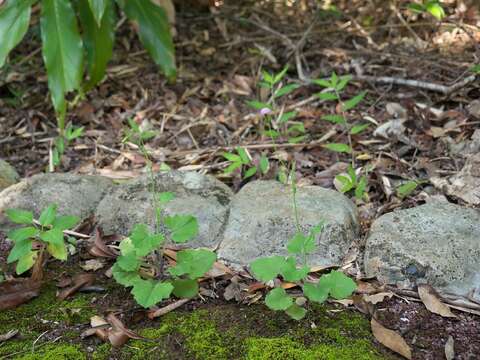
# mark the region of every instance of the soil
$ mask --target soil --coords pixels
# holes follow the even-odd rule
[[[296,107],[308,133],[304,146],[286,147],[274,152],[260,130],[258,114],[245,101],[260,98],[262,93],[256,86],[263,68],[279,71],[288,63],[287,79],[298,82],[294,56],[279,31],[298,44],[313,19],[312,3],[304,9],[301,2],[291,7],[281,7],[268,2],[226,2],[216,10],[189,8],[177,14],[176,37],[178,76],[176,83],[168,83],[138,42],[133,27],[126,22],[119,28],[114,55],[104,82],[84,97],[71,102],[67,120],[85,128],[85,135],[68,146],[58,172],[96,173],[117,178],[130,178],[144,172],[145,160],[134,146],[122,141],[128,117],[158,131],[158,135],[147,145],[154,153],[155,166],[165,163],[172,167],[211,173],[238,190],[245,182],[238,173],[226,176],[222,170],[227,166],[220,153],[240,145],[250,146],[254,161],[262,154],[296,160],[298,177],[305,182],[332,188],[334,175],[346,169],[350,155],[330,152],[314,143],[332,129],[332,124],[318,119],[336,112],[334,104],[312,101]],[[406,208],[422,203],[426,196],[439,193],[427,182],[432,174],[444,176],[458,172],[463,166],[465,155],[451,153],[450,144],[466,142],[479,127],[480,114],[470,114],[468,107],[480,94],[478,79],[448,96],[419,88],[353,80],[346,90],[346,98],[367,89],[366,99],[354,113],[354,120],[373,119],[372,129],[353,138],[360,167],[375,166],[368,179],[368,201],[358,201],[364,236],[375,218],[398,207]],[[480,50],[468,35],[449,43],[449,26],[460,18],[477,37],[479,16],[471,2],[465,1],[468,11],[458,16],[449,8],[452,23],[441,25],[426,16],[411,17],[400,1],[400,14],[413,25],[407,27],[387,9],[384,1],[341,2],[337,5],[344,13],[322,12],[301,49],[304,71],[312,78],[328,77],[333,71],[342,75],[360,70],[366,75],[405,78],[450,85],[465,77],[470,67],[479,61]],[[345,330],[349,319],[362,320],[358,337],[345,331],[352,342],[363,340],[369,356],[398,359],[363,331],[369,320],[357,311],[334,304],[311,310],[307,318],[297,323],[258,304],[247,306],[222,301],[224,284],[208,284],[218,298],[191,301],[167,319],[181,318],[179,328],[165,320],[172,335],[159,334],[166,358],[208,358],[198,343],[189,343],[183,324],[189,324],[190,314],[219,314],[212,328],[199,330],[212,334],[211,342],[232,341],[231,349],[218,348],[218,358],[236,358],[260,351],[251,338],[276,339],[272,346],[286,352],[276,358],[309,358],[313,347],[323,344],[348,348],[344,339],[299,329],[323,326],[317,319],[346,313]],[[50,263],[44,295],[2,318],[0,335],[11,329],[20,328],[19,337],[0,343],[0,358],[28,356],[35,343],[40,352],[59,341],[75,356],[102,357],[129,358],[140,345],[137,339],[119,351],[95,338],[80,339],[79,334],[87,328],[90,316],[116,312],[128,327],[138,332],[161,328],[162,320],[147,320],[126,289],[115,285],[99,269],[97,281],[106,291],[98,294],[80,294],[43,312],[52,317],[43,323],[34,310],[40,299],[54,302],[55,281],[65,274],[73,275],[81,272],[78,256],[71,258],[61,271]],[[12,55],[13,60],[0,73],[0,157],[12,164],[24,178],[48,169],[50,149],[57,132],[54,113],[50,103],[42,60],[37,51],[39,46],[38,23]],[[477,359],[480,353],[480,317],[455,311],[456,319],[443,318],[426,310],[423,304],[395,297],[376,306],[376,315],[382,324],[401,333],[413,350],[413,359],[439,359],[445,357],[445,344],[449,336],[454,338],[455,359]],[[382,124],[391,118],[386,109],[391,102],[399,103],[408,114],[404,139],[392,138],[382,141],[372,136],[374,123]],[[288,95],[287,106],[298,104],[322,89],[309,84]],[[410,179],[427,180],[408,197],[401,199],[394,192],[395,185]],[[12,273],[5,263],[9,247],[4,234],[0,234],[0,266],[5,273]],[[347,135],[336,127],[329,142],[347,142]],[[236,326],[246,332],[234,342],[234,337],[222,337]],[[438,118],[418,103],[441,109],[442,115]],[[158,355],[158,345],[149,347],[145,357]],[[416,37],[428,43],[422,51],[415,45]],[[20,326],[23,316],[35,319]],[[449,201],[469,206],[456,198],[448,197]],[[247,317],[255,317],[255,322],[245,322]]]

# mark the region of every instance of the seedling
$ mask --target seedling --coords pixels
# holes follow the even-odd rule
[[[60,165],[61,158],[64,153],[66,148],[69,146],[72,141],[82,136],[84,132],[84,127],[75,127],[69,124],[65,130],[64,137],[60,136],[55,139],[54,147],[52,153],[52,163],[54,167]]]
[[[416,13],[428,13],[435,17],[438,20],[442,20],[445,16],[445,12],[442,6],[438,0],[423,0],[423,2],[421,3],[412,2],[408,4],[408,9]]]
[[[39,219],[35,220],[31,211],[16,209],[9,209],[5,212],[10,221],[16,224],[27,225],[27,226],[10,231],[6,236],[14,242],[14,246],[10,252],[7,259],[7,263],[17,262],[16,267],[16,273],[19,275],[27,271],[32,268],[37,260],[45,250],[55,258],[63,261],[67,260],[68,254],[68,247],[72,247],[74,242],[74,238],[68,238],[68,244],[65,240],[64,231],[72,228],[79,222],[79,218],[75,216],[57,216],[57,205],[51,204],[41,212]]]
[[[260,173],[264,175],[268,172],[269,166],[268,158],[264,155],[261,156],[258,167],[253,164],[251,156],[248,150],[244,148],[238,147],[236,149],[237,154],[229,152],[225,152],[221,155],[231,163],[224,171],[225,174],[229,174],[233,172],[239,168],[243,175],[243,179],[249,178],[255,175],[260,169]]]
[[[339,190],[343,193],[347,193],[353,190],[356,198],[358,200],[364,199],[368,198],[368,194],[366,193],[367,179],[366,175],[358,176],[356,172],[350,164],[347,170],[347,174],[343,175],[341,174],[336,176],[335,178],[338,182],[342,184],[342,186]]]

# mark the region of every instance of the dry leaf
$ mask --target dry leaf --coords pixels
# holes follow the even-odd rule
[[[101,228],[97,227],[95,230],[95,235],[93,240],[93,244],[88,248],[88,252],[93,256],[98,257],[115,258],[118,256],[118,252],[106,245]]]
[[[80,265],[81,268],[86,271],[96,271],[104,267],[105,265],[106,264],[102,261],[98,259],[89,259],[91,260],[87,260],[84,264]]]
[[[448,306],[442,303],[434,289],[430,285],[424,284],[420,284],[422,285],[418,285],[418,293],[420,298],[428,310],[433,313],[440,315],[444,317],[451,317],[456,318],[456,315],[453,314]]]
[[[13,279],[15,280],[0,282],[0,310],[12,309],[38,296],[43,282],[30,279]]]
[[[379,342],[391,350],[403,356],[407,359],[412,359],[411,349],[402,337],[401,335],[394,331],[386,328],[378,322],[372,317],[371,322],[372,333]]]
[[[120,320],[113,314],[109,314],[107,317],[107,321],[111,324],[112,328],[107,331],[108,339],[113,347],[119,347],[123,345],[127,342],[129,338],[138,339],[144,339],[132,331],[126,328]]]
[[[390,299],[394,294],[391,292],[381,292],[376,294],[370,295],[364,295],[364,299],[365,301],[375,305],[375,304],[383,302],[387,296]]]
[[[455,356],[454,345],[454,340],[452,336],[449,336],[445,345],[445,354],[446,360],[454,360]]]
[[[89,286],[93,284],[95,280],[95,275],[93,274],[82,274],[75,276],[73,279],[73,285],[57,293],[57,298],[61,300],[63,300],[70,296],[74,294],[83,287],[85,286]]]

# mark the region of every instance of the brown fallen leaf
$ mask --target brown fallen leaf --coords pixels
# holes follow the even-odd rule
[[[446,343],[445,344],[445,349],[444,347],[446,360],[454,360],[455,356],[454,345],[454,340],[452,336],[449,336]]]
[[[428,310],[433,313],[440,315],[443,317],[449,317],[456,318],[457,316],[452,313],[449,307],[440,300],[439,296],[433,288],[429,285],[425,284],[420,284],[422,285],[418,285],[418,293],[420,298]]]
[[[393,351],[403,356],[407,359],[412,359],[411,349],[402,337],[401,335],[394,331],[386,328],[372,317],[371,322],[371,326],[372,332],[374,336],[380,343],[388,348]]]
[[[73,285],[70,287],[66,288],[61,291],[57,293],[57,298],[61,300],[63,300],[70,296],[74,294],[83,287],[85,286],[89,286],[93,284],[95,280],[95,275],[93,274],[78,274],[80,275],[76,275],[73,279]]]
[[[380,293],[369,295],[365,295],[363,296],[365,301],[375,305],[375,304],[383,302],[387,296],[390,299],[394,294],[391,292],[380,292]]]
[[[118,256],[118,252],[106,245],[106,244],[101,228],[97,227],[95,230],[95,235],[93,239],[93,244],[88,248],[88,252],[93,256],[98,257],[115,258]]]
[[[112,328],[107,331],[108,335],[108,339],[113,347],[121,347],[127,342],[129,338],[136,339],[145,339],[132,331],[126,328],[123,324],[115,315],[111,313],[107,316],[107,320],[112,327]]]
[[[15,280],[5,281],[0,284],[0,310],[12,309],[38,296],[43,282],[30,279],[13,279]]]
[[[80,265],[81,268],[86,271],[96,271],[103,268],[105,265],[106,264],[102,261],[98,259],[92,259],[85,261],[85,263]]]

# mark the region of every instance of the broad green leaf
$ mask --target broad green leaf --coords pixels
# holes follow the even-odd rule
[[[86,52],[87,68],[89,79],[86,85],[86,90],[90,89],[94,86],[102,81],[105,75],[107,65],[112,56],[115,33],[116,18],[114,5],[112,0],[87,0],[79,0],[79,16],[82,27],[84,45]]]
[[[35,263],[37,256],[37,252],[33,251],[30,251],[29,253],[19,259],[16,266],[16,271],[17,275],[19,275],[27,271],[31,268],[32,268]]]
[[[343,103],[343,110],[346,111],[353,109],[355,107],[362,101],[366,94],[366,91],[363,91],[354,97],[348,100]]]
[[[254,100],[250,100],[252,101],[247,101],[247,105],[251,107],[256,110],[260,110],[266,108],[271,109],[271,106],[267,103]]]
[[[275,84],[279,82],[283,79],[285,75],[288,70],[288,66],[285,66],[281,71],[274,76],[273,80],[273,84]]]
[[[39,222],[42,226],[46,227],[51,225],[54,221],[56,217],[57,213],[57,205],[55,204],[50,204],[47,208],[43,209],[41,213],[39,218]]]
[[[350,134],[355,135],[356,135],[362,132],[370,126],[369,122],[364,124],[358,124],[353,126],[350,131]]]
[[[266,71],[264,70],[262,70],[262,77],[264,81],[270,84],[273,84],[274,80],[272,75]]]
[[[245,179],[249,178],[253,176],[257,173],[257,167],[253,166],[254,167],[250,167],[245,173],[243,178]]]
[[[6,59],[10,51],[22,40],[28,29],[31,15],[31,5],[36,1],[32,0],[8,0],[0,8],[0,69],[4,64]]]
[[[345,193],[353,189],[353,188],[355,184],[352,182],[350,177],[342,175],[337,175],[335,178],[336,180],[342,184],[342,189],[341,187],[340,192]]]
[[[431,1],[425,5],[426,7],[427,12],[428,12],[438,20],[442,20],[445,16],[445,12],[442,6],[437,2]]]
[[[262,155],[260,159],[259,166],[259,167],[262,174],[266,174],[268,172],[269,168],[269,161],[267,157],[263,154]]]
[[[115,263],[112,268],[112,273],[115,280],[120,284],[126,287],[131,286],[133,286],[135,282],[141,279],[137,272],[135,271],[125,271],[120,267],[118,263]]]
[[[273,310],[287,310],[294,303],[291,297],[287,295],[286,291],[282,288],[275,288],[268,293],[265,299],[265,302],[268,307]]]
[[[330,83],[334,89],[335,88],[336,88],[338,84],[339,79],[336,73],[334,72],[332,72],[332,74],[330,78]]]
[[[367,184],[367,180],[366,176],[362,176],[356,187],[355,192],[355,197],[359,200],[363,198],[365,193],[365,191]]]
[[[26,239],[35,237],[38,233],[38,230],[34,227],[23,227],[25,228],[20,228],[12,230],[8,232],[7,237],[13,241],[16,242],[22,241]]]
[[[110,0],[88,0],[88,4],[99,28],[101,26],[102,20],[104,13],[105,12],[108,5],[112,5]]]
[[[306,254],[310,253],[314,251],[316,247],[315,242],[315,237],[308,235],[308,236],[298,231],[293,237],[287,244],[287,249],[290,254]]]
[[[163,71],[169,79],[173,80],[176,76],[174,49],[173,43],[170,32],[170,26],[165,12],[163,8],[154,4],[152,1],[143,0],[141,1],[126,1],[122,2],[123,9],[129,19],[138,23],[139,29],[139,38],[157,65],[161,67]]]
[[[279,123],[285,123],[292,119],[296,117],[298,113],[297,111],[289,111],[291,112],[286,112],[282,114],[278,120]]]
[[[152,251],[156,249],[164,242],[165,238],[163,234],[149,234],[148,227],[144,224],[136,224],[131,233],[129,237],[132,243],[135,248],[135,252],[136,256],[142,257],[148,255]],[[125,252],[129,251],[126,247],[121,252],[126,251]],[[126,268],[123,269],[127,270]]]
[[[329,115],[325,115],[320,119],[327,121],[337,124],[341,124],[344,125],[346,124],[346,120],[345,119],[342,115],[332,114],[327,114]]]
[[[339,82],[335,88],[335,89],[337,92],[341,92],[349,82],[352,78],[351,74],[346,76],[343,76],[341,77]]]
[[[397,188],[397,196],[401,199],[402,199],[408,196],[413,193],[418,186],[418,183],[415,181],[408,181]]]
[[[119,246],[121,254],[124,255],[132,254],[136,254],[136,249],[132,241],[129,237],[127,237],[122,240]]]
[[[250,157],[247,150],[246,149],[241,147],[237,147],[236,150],[241,160],[242,164],[249,164],[250,162]]]
[[[300,320],[305,317],[305,316],[307,312],[303,307],[301,307],[294,303],[287,309],[285,311],[287,314],[288,315],[295,320]]]
[[[351,153],[352,151],[352,150],[349,145],[341,143],[329,143],[331,144],[326,144],[322,146],[332,151],[333,151],[341,153]]]
[[[14,262],[27,255],[31,252],[32,246],[32,239],[28,238],[26,238],[22,240],[16,241],[14,246],[11,250],[7,259],[7,263],[11,264],[10,263]]]
[[[241,162],[241,160],[240,156],[232,153],[224,152],[223,151],[222,156],[229,161],[236,162]]]
[[[173,294],[177,297],[182,298],[192,298],[198,295],[199,288],[197,280],[187,279],[178,279],[172,281],[172,284],[174,288],[173,290]]]
[[[313,80],[313,83],[322,87],[329,88],[333,87],[330,81],[323,79],[317,79]]]
[[[153,306],[164,299],[169,298],[173,290],[173,287],[170,283],[166,282],[163,283],[150,280],[137,279],[133,284],[133,288],[131,292],[138,304],[145,308],[148,308]]]
[[[47,243],[57,245],[64,244],[64,238],[62,230],[61,230],[57,228],[53,228],[53,229],[43,232],[40,233],[40,239]]]
[[[230,164],[227,168],[224,169],[224,173],[227,174],[229,174],[238,169],[242,167],[242,165],[241,161],[237,161],[239,162],[234,162]]]
[[[280,274],[285,265],[286,261],[284,257],[280,256],[272,256],[270,257],[260,258],[253,261],[250,265],[251,270],[255,278],[263,282],[267,282],[272,280]]]
[[[338,96],[334,93],[330,92],[320,92],[315,94],[320,100],[327,101],[338,100]]]
[[[275,93],[274,98],[278,98],[288,94],[301,86],[297,84],[289,84],[282,87],[278,90]]]
[[[140,265],[140,262],[137,257],[134,253],[128,253],[128,254],[117,257],[116,264],[124,271],[128,272],[132,272],[137,271]]]
[[[354,281],[350,278],[340,271],[333,271],[328,274],[322,276],[319,281],[318,286],[323,287],[329,288],[329,292],[332,297],[338,300],[347,298],[355,291],[356,285]]]
[[[160,192],[157,197],[157,201],[161,204],[165,204],[169,202],[175,198],[175,194],[171,192]]]
[[[191,215],[176,215],[172,216],[168,216],[164,219],[166,227],[170,230],[171,234],[170,235],[172,240],[176,243],[183,243],[188,241],[192,239],[198,235],[199,227],[197,219]]]
[[[68,216],[61,216],[56,218],[52,224],[53,228],[56,228],[61,230],[65,230],[70,229],[77,225],[78,224],[80,220],[78,217],[74,216],[70,216],[66,215]]]
[[[83,71],[83,50],[82,41],[78,29],[75,13],[69,0],[42,0],[41,27],[42,51],[48,77],[48,84],[54,107],[62,122],[66,111],[65,94],[70,91],[76,90],[80,88]]]
[[[304,284],[303,291],[305,296],[311,301],[319,303],[322,303],[327,300],[329,294],[330,288],[328,285],[317,283],[319,284],[315,284],[308,282]]]
[[[19,209],[6,209],[5,213],[9,220],[17,224],[32,224],[33,222],[33,214],[31,211],[27,211]]]
[[[63,261],[67,260],[68,254],[66,246],[64,242],[60,243],[48,243],[47,248],[48,252],[55,258]]]
[[[302,268],[297,269],[295,259],[292,257],[288,257],[286,260],[285,266],[283,268],[281,272],[282,277],[287,281],[292,282],[296,282],[301,280],[305,278],[308,274],[310,270],[311,269],[307,266],[303,266]]]
[[[210,250],[200,249],[188,249],[177,252],[177,263],[174,267],[170,268],[170,273],[175,276],[179,276],[186,275],[191,279],[196,279],[201,277],[212,268],[213,265],[216,260],[216,254]]]

